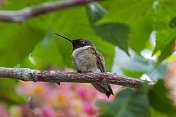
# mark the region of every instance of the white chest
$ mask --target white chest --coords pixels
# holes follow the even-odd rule
[[[96,56],[93,54],[91,46],[83,46],[85,47],[81,47],[73,51],[72,56],[74,66],[77,71],[86,72],[99,72],[98,68],[97,70]]]
[[[74,50],[72,54],[72,58],[76,58],[77,56],[81,56],[81,54],[82,54],[86,53],[84,52],[87,51],[88,48],[91,48],[91,46],[83,46],[85,47],[81,47]]]

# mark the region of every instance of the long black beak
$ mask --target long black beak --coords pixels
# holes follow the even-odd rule
[[[53,33],[71,42],[72,42],[74,41],[61,35],[56,33]]]

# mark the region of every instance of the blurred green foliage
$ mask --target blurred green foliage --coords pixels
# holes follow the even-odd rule
[[[146,47],[147,42],[149,39],[150,34],[153,29],[152,28],[152,23],[151,14],[153,14],[149,11],[154,9],[152,9],[153,0],[139,0],[141,1],[135,0],[126,1],[122,0],[111,0],[106,4],[109,4],[108,11],[106,15],[97,23],[100,24],[108,22],[116,22],[125,23],[129,25],[131,30],[130,29],[130,34],[129,43],[130,47],[138,53],[140,53],[140,51]]]
[[[9,106],[13,104],[21,104],[26,102],[26,99],[15,92],[15,88],[14,87],[16,86],[17,80],[6,79],[4,80],[5,79],[0,79],[0,90],[1,88],[0,93],[0,102],[1,100]],[[5,88],[7,89],[4,89]]]
[[[128,51],[128,39],[129,27],[127,25],[120,23],[106,23],[99,25],[95,25],[96,22],[102,18],[100,17],[103,17],[106,12],[106,10],[98,4],[94,3],[95,4],[88,4],[87,7],[87,11],[89,18],[90,23],[96,34],[104,40],[105,40],[117,46],[123,50],[128,54],[129,54]]]
[[[152,87],[151,88],[149,91],[149,97],[151,106],[157,110],[162,113],[166,113],[173,116],[175,115],[176,117],[176,112],[172,104],[172,101],[168,98],[169,92],[164,86],[164,82],[161,80],[159,80],[157,84]]]
[[[85,6],[81,6],[58,11],[47,14],[34,17],[21,24],[14,23],[0,22],[0,33],[1,37],[0,42],[0,67],[23,67],[39,69],[46,69],[50,66],[55,66],[60,68],[67,67],[73,67],[71,58],[72,46],[69,42],[53,34],[58,33],[71,39],[86,38],[90,39],[95,44],[97,48],[103,55],[105,59],[107,71],[111,71],[113,64],[116,64],[122,72],[122,74],[130,77],[139,78],[144,74],[148,75],[152,81],[158,82],[153,86],[141,85],[136,89],[127,88],[116,95],[114,100],[109,103],[101,102],[97,102],[97,104],[101,109],[99,117],[160,117],[172,117],[176,110],[172,106],[170,100],[168,97],[168,90],[164,88],[163,80],[167,75],[167,62],[160,63],[172,54],[174,44],[176,37],[176,6],[176,0],[132,0],[128,1],[120,0],[108,0],[98,3],[91,3]],[[25,99],[18,94],[16,94],[14,89],[17,81],[13,80],[0,80],[0,100],[6,103],[15,104],[24,103]],[[28,6],[35,5],[49,1],[47,0],[29,0],[25,1],[17,0],[10,0],[0,9],[7,10],[14,10],[23,8]],[[153,55],[157,56],[157,60],[146,59],[146,58],[142,56],[142,50],[146,49],[153,51]],[[113,63],[115,54],[115,45],[126,53],[126,54],[117,53],[119,63]],[[150,41],[150,35],[152,31],[156,31],[156,45],[153,45]],[[130,50],[132,50],[132,55]]]
[[[170,23],[174,23],[176,8],[175,6],[176,4],[175,0],[157,0],[159,1],[151,0],[139,0],[141,1],[136,0],[132,0],[124,2],[123,0],[110,0],[106,2],[109,4],[109,11],[97,24],[101,24],[109,22],[116,22],[125,23],[129,25],[131,30],[129,41],[129,44],[132,49],[138,53],[140,53],[142,49],[146,48],[147,42],[149,41],[149,37],[152,30],[156,30],[156,46],[153,52],[154,55],[157,51],[162,51],[158,59],[158,64],[160,63],[172,53],[172,51],[173,45],[169,43],[173,43],[174,40],[176,35],[174,26],[171,26]]]
[[[97,117],[142,117],[148,117],[150,113],[149,110],[149,103],[147,95],[147,86],[143,85],[139,85],[137,89],[126,89],[118,93],[113,101],[109,103],[105,102],[101,102],[97,101],[96,105],[102,108],[100,115]]]
[[[164,86],[164,84],[162,80],[159,80],[154,86],[140,85],[136,88],[138,89],[130,89],[128,88],[118,93],[113,101],[109,103],[105,102],[97,101],[96,104],[99,107],[101,107],[101,113],[97,116],[100,117],[174,117],[176,116],[175,111],[176,113],[176,108],[174,107],[173,106],[171,100],[168,96],[168,91]]]

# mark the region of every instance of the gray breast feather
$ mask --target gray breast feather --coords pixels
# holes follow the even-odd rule
[[[92,50],[91,46],[83,46],[85,47],[81,47],[73,51],[72,56],[73,63],[75,67],[76,70],[80,72],[99,72],[101,71],[97,68],[96,57],[93,53]]]

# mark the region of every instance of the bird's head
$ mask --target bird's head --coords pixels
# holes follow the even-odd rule
[[[63,36],[59,34],[55,33],[57,35],[71,42],[72,42],[73,47],[73,51],[74,50],[78,48],[86,46],[90,46],[95,48],[94,44],[89,40],[85,38],[75,39],[77,40],[72,40]]]

